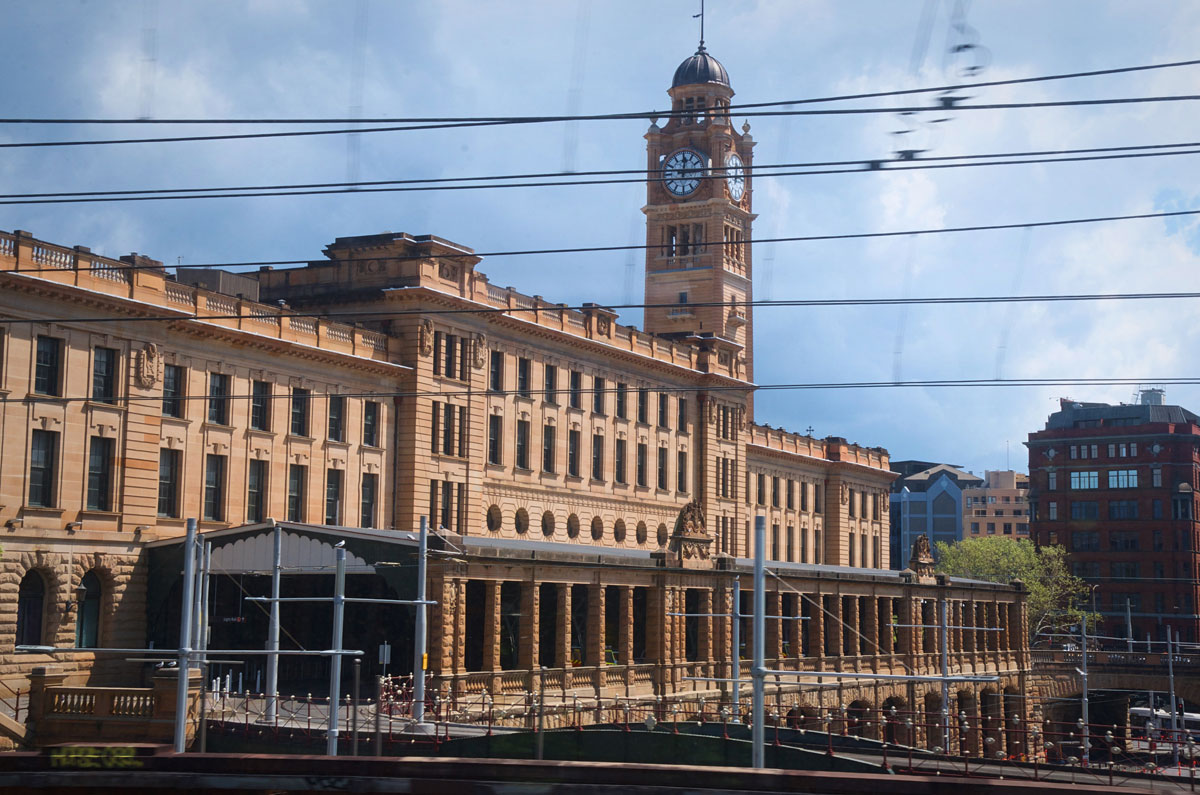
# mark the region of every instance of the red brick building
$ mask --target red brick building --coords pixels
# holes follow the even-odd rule
[[[1196,495],[1200,485],[1200,417],[1179,406],[1164,405],[1162,390],[1143,390],[1138,403],[1113,405],[1062,400],[1060,410],[1050,415],[1044,429],[1028,435],[1032,536],[1039,545],[1060,544],[1067,548],[1074,573],[1094,586],[1096,607],[1103,617],[1101,635],[1126,637],[1128,608],[1135,640],[1164,640],[1166,626],[1174,627],[1183,641],[1196,641],[1200,634],[1197,604],[1200,597],[1200,521]]]

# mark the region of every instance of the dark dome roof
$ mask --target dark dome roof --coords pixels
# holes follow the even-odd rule
[[[730,87],[729,77],[723,65],[708,53],[702,44],[695,54],[684,60],[675,71],[672,83],[672,88],[684,85],[715,83]]]

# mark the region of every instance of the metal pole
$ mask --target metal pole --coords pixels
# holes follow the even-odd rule
[[[765,516],[755,516],[755,549],[754,568],[753,621],[752,698],[752,767],[758,769],[764,768],[764,718],[765,622]]]
[[[1126,598],[1126,625],[1128,642],[1127,643],[1127,651],[1132,654],[1133,651],[1133,634],[1131,616],[1131,607],[1130,600]]]
[[[374,756],[382,756],[382,728],[381,724],[382,720],[383,702],[383,676],[376,676],[376,687],[375,691],[376,695],[376,707],[374,731]]]
[[[174,738],[174,749],[176,753],[183,753],[186,749],[187,704],[188,698],[190,646],[189,640],[192,629],[192,599],[194,595],[195,557],[194,551],[196,541],[197,521],[190,517],[187,521],[185,543],[183,549],[183,580],[181,590],[181,602],[180,646],[177,660],[178,676]]]
[[[339,720],[339,692],[342,660],[341,656],[345,601],[345,578],[346,560],[344,547],[336,547],[336,566],[335,589],[333,601],[333,612],[332,649],[329,694],[329,707],[326,754],[330,756],[337,756]]]
[[[268,650],[276,652],[280,649],[280,592],[282,545],[282,529],[271,519],[273,527],[273,554],[269,627]],[[278,674],[279,654],[270,654],[267,658],[267,701],[266,720],[272,723],[276,720],[278,707]]]
[[[414,733],[431,734],[431,725],[425,722],[424,714],[425,704],[425,679],[427,632],[426,591],[428,540],[428,518],[423,516],[420,520],[418,565],[417,574],[417,603],[415,607],[414,672],[413,702],[412,713],[414,721],[413,729]]]
[[[733,723],[740,723],[740,622],[741,618],[740,607],[740,578],[735,577],[733,585],[733,604],[731,615],[733,620],[732,627],[732,642],[733,664],[731,675],[733,680],[732,701]]]
[[[358,721],[358,706],[360,682],[361,664],[361,659],[357,657],[353,659],[353,689],[350,704],[352,709],[350,718],[352,737],[352,755],[357,757],[359,744]]]
[[[1090,759],[1090,732],[1089,709],[1088,662],[1087,637],[1087,618],[1083,617],[1080,622],[1081,630],[1082,667],[1080,671],[1082,683],[1081,714],[1083,725],[1081,729],[1082,746],[1081,751],[1081,762],[1084,767],[1088,767]]]
[[[537,720],[536,753],[536,760],[544,760],[544,720],[545,698],[545,679],[546,669],[542,665],[539,678],[539,694]]]
[[[1172,641],[1173,631],[1169,624],[1167,628],[1168,679],[1170,694],[1170,708],[1171,721],[1173,766],[1179,767],[1179,754],[1177,708],[1174,673],[1173,669],[1174,643],[1178,640]]]
[[[941,657],[941,677],[949,677],[948,630],[948,606],[947,601],[943,595],[939,604],[939,620],[941,635],[940,641]],[[949,730],[949,714],[948,710],[949,698],[949,683],[948,679],[943,678],[941,685],[943,742],[948,749],[950,735]]]

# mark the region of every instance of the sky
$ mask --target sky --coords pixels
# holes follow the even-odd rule
[[[311,0],[60,0],[51,4],[1,0],[0,69],[5,76],[0,114],[12,118],[262,118],[565,115],[666,110],[673,69],[698,46],[698,0]],[[707,0],[705,46],[728,69],[737,103],[770,102],[1161,63],[1200,58],[1200,3],[1013,0]],[[0,228],[115,257],[137,251],[171,265],[313,258],[337,237],[390,231],[438,235],[482,252],[644,243],[644,184],[77,204],[0,204]],[[1104,302],[782,308],[755,309],[755,376],[759,384],[1009,378],[1164,378],[1193,376],[1200,334],[1195,299]],[[645,168],[645,119],[254,140],[6,149],[0,154],[0,193],[238,186]],[[754,250],[754,297],[771,300],[1190,291],[1200,289],[1200,222],[1187,218],[820,242],[758,243]],[[1084,162],[757,178],[753,188],[756,238],[931,229],[1200,209],[1197,155]],[[894,458],[951,462],[972,470],[1026,468],[1026,434],[1041,428],[1060,397],[1113,403],[1134,399],[1134,385],[764,391],[755,399],[758,422],[887,448]],[[1200,102],[924,113],[911,127],[896,114],[750,117],[757,164],[891,158],[902,139],[929,157],[1196,141]],[[602,253],[486,258],[478,267],[495,283],[562,303],[634,304],[642,299],[642,254]],[[1200,67],[961,91],[976,104],[1196,94]],[[0,143],[238,132],[268,128],[0,124]],[[1170,386],[1166,400],[1200,412],[1200,386]],[[840,107],[899,107],[900,99],[841,102]],[[622,322],[641,325],[637,310],[623,310]]]

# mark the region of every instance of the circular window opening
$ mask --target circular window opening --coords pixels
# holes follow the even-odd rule
[[[660,523],[657,530],[657,542],[660,547],[666,546],[668,538],[668,533],[666,523]]]
[[[639,521],[636,527],[636,540],[639,545],[643,545],[647,543],[648,536],[647,524],[643,521]]]
[[[501,526],[502,516],[500,508],[496,505],[491,505],[488,509],[486,515],[487,530],[494,532],[500,530]]]
[[[619,543],[624,543],[626,538],[626,526],[624,520],[619,519],[615,522],[614,529],[614,540]]]
[[[541,524],[542,530],[544,536],[552,536],[555,529],[555,519],[554,514],[550,511],[545,511],[542,516]]]
[[[580,531],[580,525],[578,516],[576,514],[572,514],[568,517],[567,524],[567,533],[570,539],[577,538]]]
[[[529,525],[529,517],[527,511],[523,508],[517,510],[515,517],[515,525],[517,533],[522,534],[527,532]]]
[[[603,524],[602,519],[598,516],[594,516],[591,522],[591,535],[593,540],[598,541],[602,539],[603,535]]]

